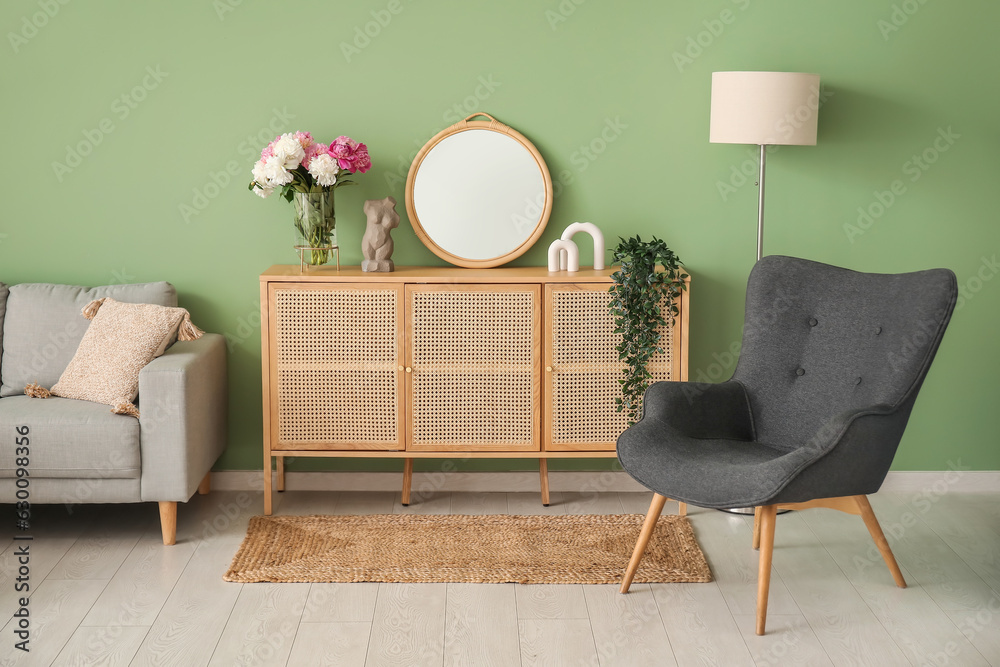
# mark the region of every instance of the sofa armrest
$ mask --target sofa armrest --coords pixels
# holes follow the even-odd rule
[[[206,334],[196,341],[178,341],[139,373],[139,388],[141,471],[140,495],[143,501],[188,501],[226,446],[228,400],[225,338],[217,334]]]

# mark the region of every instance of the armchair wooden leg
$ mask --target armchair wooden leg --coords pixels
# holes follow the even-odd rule
[[[761,507],[755,507],[753,531],[752,544],[752,548],[757,551],[760,547],[760,525]]]
[[[774,504],[757,508],[760,515],[760,545],[756,623],[756,635],[765,635],[765,629],[772,561],[776,514],[777,508]]]
[[[176,543],[177,506],[177,502],[165,501],[158,502],[161,525],[163,544],[168,546]]]
[[[678,516],[687,516],[687,504],[683,502],[678,502]]]
[[[666,502],[666,498],[659,494],[654,494],[652,501],[642,527],[630,561],[625,572],[619,593],[627,593],[649,541],[658,519]]]
[[[211,474],[212,473],[208,472],[203,479],[199,485],[198,490],[199,495],[206,495],[210,492],[211,486]]]
[[[285,491],[285,458],[279,455],[276,459],[276,470],[277,474],[276,479],[276,491],[281,492]]]
[[[413,467],[413,458],[406,458],[404,460],[403,483],[401,495],[401,504],[404,506],[408,506],[410,502]]]
[[[906,583],[877,519],[866,496],[860,495],[854,497],[861,515],[873,539],[890,571],[897,586],[901,588],[906,588]]]
[[[543,506],[549,506],[550,500],[547,459],[543,458],[539,460],[540,487],[541,495],[541,499]]]

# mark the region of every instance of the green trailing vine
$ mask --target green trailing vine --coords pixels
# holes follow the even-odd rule
[[[674,299],[686,288],[685,280],[688,276],[682,271],[680,259],[663,241],[654,237],[647,243],[638,236],[628,239],[622,238],[612,254],[612,263],[621,267],[611,275],[614,284],[609,291],[612,296],[608,307],[614,318],[615,333],[622,335],[617,348],[619,358],[625,365],[620,383],[622,396],[616,399],[617,410],[626,412],[630,426],[637,421],[642,398],[652,376],[647,369],[648,362],[655,354],[664,352],[659,345],[660,335],[656,328],[666,324],[673,324],[679,311]]]

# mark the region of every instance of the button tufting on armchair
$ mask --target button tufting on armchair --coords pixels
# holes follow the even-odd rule
[[[175,543],[177,503],[189,500],[195,492],[208,493],[210,469],[226,445],[226,348],[223,336],[209,333],[197,340],[176,342],[139,373],[139,417],[112,413],[109,405],[58,397],[41,400],[23,395],[28,382],[51,388],[72,359],[90,323],[80,312],[93,299],[108,297],[124,302],[177,306],[176,291],[167,282],[89,288],[39,283],[0,287],[0,504],[18,501],[17,468],[24,467],[29,474],[27,490],[31,504],[119,503],[152,501],[158,503],[164,545]],[[29,445],[27,465],[17,452],[19,433],[26,432]]]
[[[866,497],[879,489],[888,471],[918,393],[953,312],[958,295],[956,276],[946,268],[903,274],[870,274],[783,256],[767,256],[756,264],[748,281],[742,351],[732,379],[722,383],[655,383],[645,393],[642,419],[618,438],[618,457],[625,470],[655,494],[620,589],[627,592],[666,498],[708,508],[755,507],[754,548],[761,549],[758,579],[757,634],[764,634],[776,511],[785,508],[827,507],[861,515],[900,588],[906,585]]]

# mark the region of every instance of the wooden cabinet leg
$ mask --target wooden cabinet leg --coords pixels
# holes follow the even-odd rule
[[[866,496],[860,495],[854,497],[864,521],[871,535],[890,571],[897,586],[901,588],[906,588],[906,583],[877,519]]]
[[[404,462],[403,481],[401,497],[401,504],[404,506],[408,506],[410,502],[413,467],[413,458],[405,458]]]
[[[168,546],[176,543],[177,506],[177,502],[167,501],[158,502],[161,525],[161,529],[163,544]]]
[[[211,488],[211,474],[212,473],[208,472],[200,483],[198,489],[198,493],[201,495],[205,495],[209,493]]]
[[[658,494],[654,494],[653,498],[642,527],[631,558],[624,575],[620,589],[620,593],[627,593],[663,508],[667,498]]]
[[[752,542],[752,548],[757,551],[760,547],[760,525],[761,507],[755,507],[754,518]]]
[[[276,490],[282,493],[285,489],[285,457],[279,455],[276,459]]]
[[[269,455],[265,455],[265,460],[263,474],[263,481],[264,515],[270,516],[272,513],[272,481],[271,458]]]
[[[760,544],[756,622],[756,635],[765,635],[765,629],[772,561],[777,505],[772,505],[757,508],[760,512]]]
[[[550,499],[547,458],[543,458],[539,460],[539,469],[540,481],[541,501],[544,507],[550,505]]]

